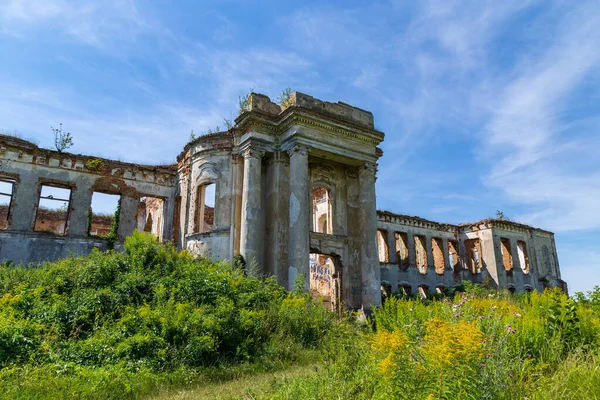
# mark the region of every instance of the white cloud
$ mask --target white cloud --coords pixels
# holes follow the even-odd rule
[[[104,47],[110,39],[113,45],[119,45],[126,41],[133,41],[140,34],[154,30],[164,30],[146,16],[141,16],[134,0],[107,0],[100,2],[65,0],[9,0],[0,7],[0,33],[23,38],[31,31],[37,29],[43,29],[50,35],[64,33],[84,43],[98,47]],[[119,38],[116,42],[111,39]]]
[[[523,221],[557,230],[593,229],[600,228],[600,214],[597,210],[596,200],[600,195],[600,164],[582,150],[582,141],[600,146],[600,140],[587,139],[584,131],[574,131],[574,127],[582,127],[575,112],[570,114],[568,119],[564,116],[578,99],[572,99],[573,93],[584,83],[584,79],[600,67],[600,7],[591,2],[566,16],[558,29],[554,44],[538,59],[519,66],[515,78],[507,84],[500,97],[499,103],[491,103],[496,109],[487,128],[486,140],[483,144],[484,155],[490,159],[491,170],[486,179],[489,185],[501,187],[513,200],[533,206],[538,210],[519,216]]]

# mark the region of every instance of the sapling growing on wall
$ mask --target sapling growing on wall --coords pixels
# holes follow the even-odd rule
[[[73,142],[72,137],[69,132],[64,132],[62,127],[63,123],[60,123],[58,128],[51,127],[55,137],[55,147],[58,152],[61,153],[65,150],[73,146]]]
[[[291,88],[285,88],[280,95],[277,100],[279,105],[284,109],[287,108],[292,105],[292,101],[291,98],[292,92]]]

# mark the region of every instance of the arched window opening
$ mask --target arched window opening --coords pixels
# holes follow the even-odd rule
[[[382,263],[388,263],[389,261],[389,249],[387,241],[387,231],[385,230],[377,230],[378,251],[379,255],[379,261]]]
[[[512,275],[513,265],[513,258],[512,256],[510,240],[506,238],[501,238],[500,240],[501,246],[501,250],[503,263],[508,276]]]
[[[441,238],[432,238],[431,240],[432,248],[432,252],[435,270],[437,274],[442,275],[444,274],[445,266],[445,262],[443,248],[443,242]]]
[[[151,197],[141,197],[138,204],[137,225],[137,230],[151,233],[162,241],[162,237],[163,225],[162,225],[165,201],[161,198]]]
[[[526,243],[523,241],[518,241],[517,244],[518,255],[520,264],[524,274],[529,274],[530,270],[529,257],[528,259],[527,248]]]
[[[427,272],[428,261],[427,254],[426,244],[426,240],[425,236],[419,235],[414,235],[415,251],[415,256],[416,264],[418,271],[422,274],[426,274]]]
[[[337,280],[340,271],[336,271],[336,267],[333,258],[324,254],[312,253],[314,254],[310,254],[310,273],[309,286],[311,295],[313,298],[322,299],[324,303],[334,303],[339,295],[339,281]]]
[[[467,254],[468,266],[473,275],[481,272],[482,266],[481,253],[482,255],[480,241],[477,237],[476,239],[470,239],[465,241],[465,246]]]
[[[404,271],[408,269],[409,265],[409,253],[408,238],[407,233],[403,232],[395,232],[396,252],[398,265],[400,269]]]
[[[322,186],[315,186],[312,191],[313,203],[313,231],[318,233],[333,234],[332,209],[330,190]]]
[[[458,249],[458,243],[455,241],[448,241],[449,257],[449,261],[452,268],[455,273],[459,273],[460,271],[460,261]]]
[[[213,183],[205,185],[199,186],[197,190],[196,202],[195,225],[195,232],[200,233],[211,232],[214,228],[214,215],[216,195],[216,185]]]
[[[398,286],[398,290],[400,294],[404,297],[410,297],[412,294],[412,286],[408,284],[399,284]]]

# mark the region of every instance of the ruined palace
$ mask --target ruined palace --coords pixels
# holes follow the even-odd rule
[[[515,291],[540,290],[552,286],[563,287],[553,232],[502,219],[490,219],[455,226],[377,209],[375,187],[378,160],[383,154],[379,147],[385,135],[374,127],[373,114],[341,102],[332,104],[295,91],[282,107],[263,95],[254,93],[249,96],[247,109],[236,118],[234,126],[227,131],[203,135],[187,144],[174,165],[141,165],[44,149],[13,136],[0,136],[0,260],[28,264],[88,253],[93,249],[121,248],[123,239],[136,229],[154,233],[158,238],[199,256],[232,261],[237,254],[290,289],[301,273],[307,290],[351,308],[381,304],[382,292],[428,295],[457,285],[466,280]],[[116,213],[96,213],[95,200],[114,201]]]

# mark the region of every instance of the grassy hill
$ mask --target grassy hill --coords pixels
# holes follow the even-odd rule
[[[341,320],[303,293],[289,293],[272,279],[249,278],[241,267],[193,259],[189,254],[158,243],[155,238],[137,232],[126,240],[124,254],[95,252],[86,257],[72,258],[30,269],[9,265],[0,266],[0,398],[43,399],[47,398],[116,399],[136,398],[359,399],[519,399],[600,399],[600,288],[586,297],[579,295],[572,299],[557,291],[517,295],[488,291],[471,285],[449,297],[426,300],[391,298],[375,313],[374,323],[359,322],[353,314]]]

